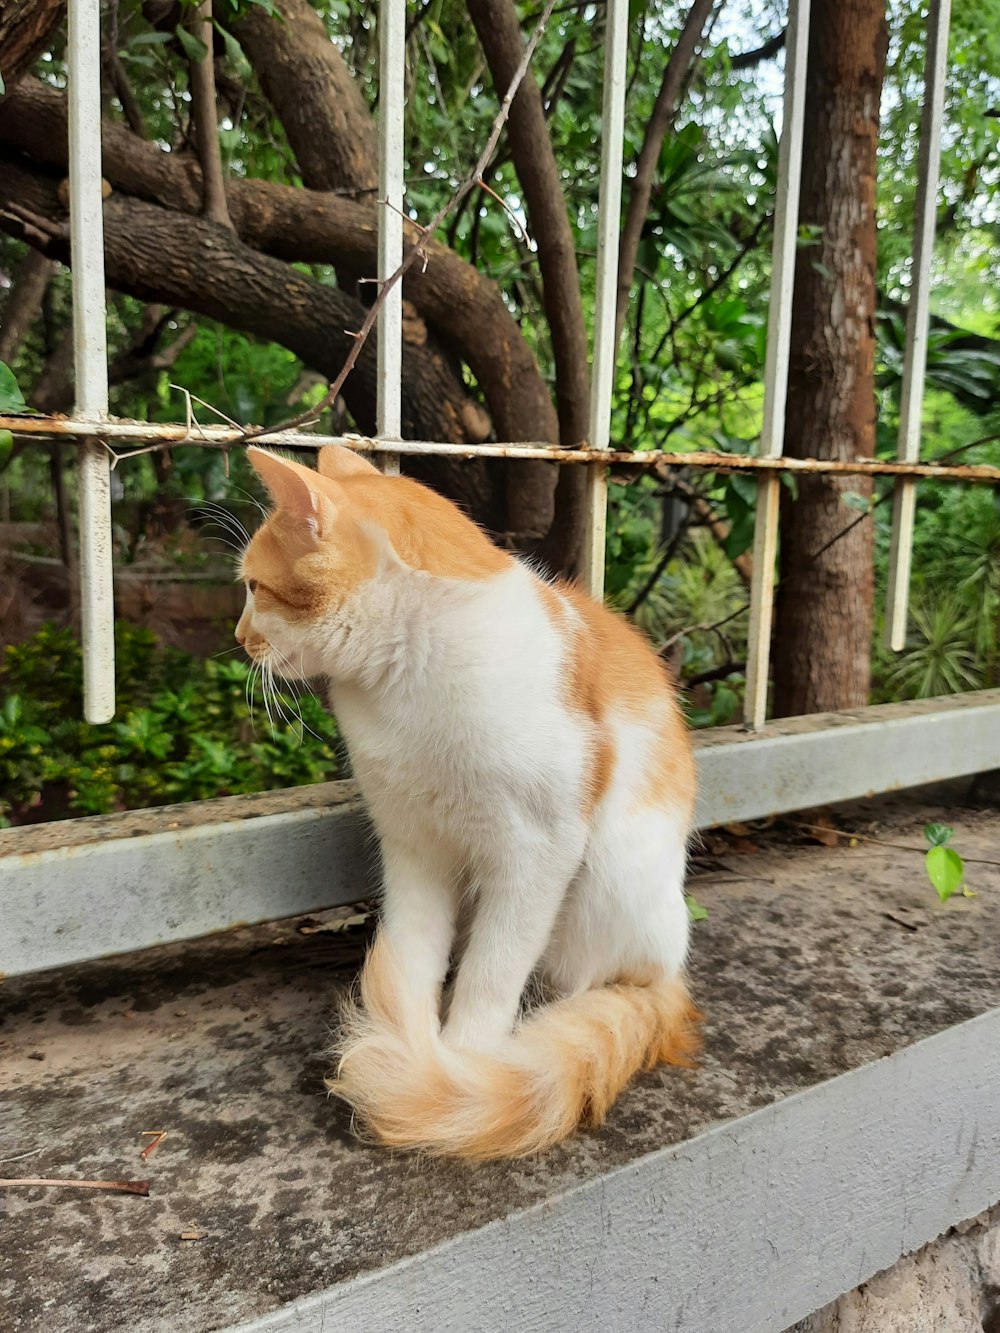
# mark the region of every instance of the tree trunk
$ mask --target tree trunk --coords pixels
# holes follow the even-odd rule
[[[811,21],[800,222],[821,227],[820,244],[798,250],[784,447],[787,456],[829,459],[872,458],[876,428],[874,379],[876,275],[875,165],[881,91],[888,40],[884,0],[845,0],[816,7]],[[788,716],[864,705],[868,699],[873,608],[873,527],[869,521],[849,527],[856,514],[844,502],[845,491],[871,495],[870,478],[798,477],[798,498],[783,490],[781,505],[781,551],[774,654],[774,714]]]
[[[339,284],[367,303],[376,289],[360,281],[374,276],[378,147],[375,121],[368,109],[361,88],[308,0],[277,0],[277,18],[251,5],[240,15],[222,19],[237,36],[285,130],[305,184],[311,190],[354,195],[366,221],[356,230],[370,239],[370,248],[352,254],[344,246],[336,263]],[[456,327],[455,306],[449,302],[432,321],[425,307],[415,301],[417,317],[404,322],[404,342],[414,343],[450,366],[459,380],[461,359],[470,365],[488,401],[498,439],[555,439],[556,421],[548,391],[533,365],[526,378],[515,372],[508,358],[477,354],[484,322],[479,314],[475,330]],[[553,526],[557,472],[551,463],[512,463],[502,472],[485,460],[469,462],[429,457],[403,459],[403,470],[451,496],[479,496],[474,512],[480,517],[506,510],[509,541],[532,551]],[[497,292],[503,324],[509,324],[520,347],[514,358],[522,365],[532,357]],[[445,254],[465,272],[462,286],[469,294],[468,266],[432,241],[438,272]],[[426,274],[423,265],[416,265],[403,285],[406,299],[413,299],[413,288]],[[509,376],[507,391],[496,392],[497,373]],[[294,241],[296,228],[286,228],[286,236]],[[481,438],[488,436],[489,425],[485,423]]]
[[[0,6],[0,70],[6,87],[9,91],[45,48],[64,17],[65,0],[5,0]]]
[[[313,189],[346,192],[372,200],[377,192],[378,148],[376,126],[366,106],[361,88],[327,33],[323,20],[308,0],[278,0],[275,16],[259,5],[242,6],[238,16],[222,6],[219,19],[238,39],[285,131],[301,171],[303,183]]]

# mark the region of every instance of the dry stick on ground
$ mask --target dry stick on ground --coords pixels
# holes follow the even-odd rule
[[[194,37],[205,47],[204,57],[190,60],[190,89],[192,100],[192,121],[202,175],[203,191],[203,212],[206,217],[232,230],[233,226],[228,210],[221,160],[214,72],[212,0],[201,0],[195,11],[191,29]]]
[[[311,409],[285,421],[278,426],[244,431],[242,439],[248,441],[275,430],[293,429],[313,421],[324,410],[334,403],[355,364],[388,295],[422,253],[421,247],[459,203],[481,180],[484,171],[495,149],[517,90],[523,79],[555,4],[555,0],[549,0],[534,31],[501,105],[486,145],[472,171],[448,202],[442,206],[427,225],[421,228],[413,245],[397,269],[385,280],[360,329],[354,336],[354,344],[342,368],[323,399]]]
[[[873,836],[834,828],[832,831],[842,837],[887,848],[925,855],[928,848],[888,842]],[[788,824],[809,831],[830,832],[830,829],[799,820],[787,819]],[[962,860],[966,863],[1000,866],[1000,861],[986,858],[963,856]]]
[[[146,1196],[149,1194],[149,1182],[141,1180],[121,1180],[115,1181],[81,1180],[50,1178],[13,1178],[0,1180],[0,1188],[19,1187],[58,1187],[92,1189]]]

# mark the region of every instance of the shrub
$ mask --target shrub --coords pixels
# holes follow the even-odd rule
[[[8,647],[0,660],[0,825],[77,814],[96,814],[330,780],[337,772],[334,723],[317,698],[279,695],[280,709],[295,721],[285,729],[271,729],[255,720],[248,697],[252,694],[249,666],[241,661],[206,660],[161,646],[151,632],[123,623],[116,625],[117,713],[112,723],[91,725],[81,719],[82,653],[71,632],[46,625],[26,642]]]

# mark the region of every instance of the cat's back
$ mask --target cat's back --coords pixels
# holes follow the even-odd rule
[[[573,584],[559,581],[547,586],[546,598],[558,629],[571,640],[573,664],[573,687],[580,705],[603,714],[613,710],[634,711],[655,700],[675,699],[677,690],[673,678],[642,632],[623,618]]]

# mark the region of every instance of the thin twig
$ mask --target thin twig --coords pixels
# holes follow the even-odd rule
[[[863,842],[894,850],[899,850],[920,855],[924,855],[929,848],[893,843],[873,836],[837,829],[832,829],[838,836],[859,842]],[[799,820],[790,819],[787,822],[794,826],[805,830],[829,833],[831,829]],[[1000,867],[1000,861],[989,859],[963,856],[962,861],[968,864],[979,864]]]
[[[645,601],[665,571],[669,563],[688,534],[690,513],[689,506],[686,520],[680,524],[677,531],[664,548],[657,563],[640,590],[626,609],[627,615],[633,615]]]
[[[440,225],[483,178],[510,112],[511,105],[528,69],[535,50],[555,6],[555,0],[548,0],[501,104],[486,145],[472,170],[449,201],[442,206],[427,225],[419,230],[413,244],[400,265],[383,283],[360,329],[355,336],[353,345],[344,365],[322,400],[307,411],[287,420],[278,427],[248,429],[243,432],[243,441],[249,441],[267,433],[296,428],[334,404],[355,365],[389,293],[403,277],[418,257],[424,258],[423,245]]]
[[[704,623],[687,626],[676,632],[661,645],[658,650],[661,654],[678,642],[681,638],[696,632],[716,632],[730,622],[749,610],[749,603],[745,603],[723,618],[711,624]]]
[[[149,1192],[149,1182],[142,1180],[124,1180],[112,1181],[47,1178],[17,1178],[15,1179],[0,1179],[0,1188],[17,1187],[61,1187],[91,1189],[148,1196]]]

